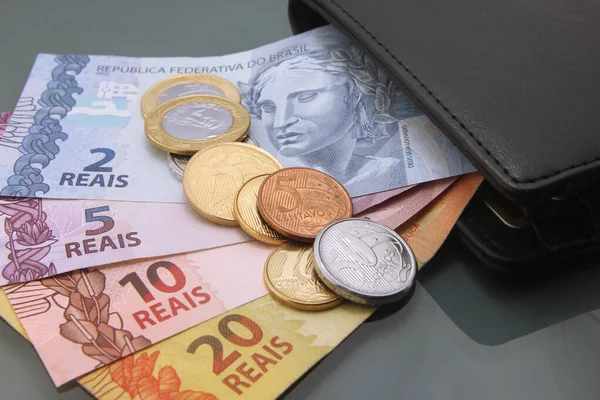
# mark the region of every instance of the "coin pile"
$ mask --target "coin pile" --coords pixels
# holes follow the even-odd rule
[[[275,298],[284,304],[297,309],[317,311],[335,307],[344,299],[361,304],[380,305],[396,301],[405,295],[413,286],[417,269],[416,261],[410,247],[396,232],[377,222],[353,217],[351,198],[343,186],[333,178],[323,172],[307,168],[284,168],[276,158],[256,145],[248,135],[250,124],[249,114],[240,103],[240,94],[235,85],[219,77],[202,74],[192,74],[169,78],[152,86],[142,98],[142,113],[145,117],[145,133],[153,145],[168,152],[169,169],[182,181],[185,195],[195,210],[209,221],[228,226],[240,226],[252,239],[278,246],[265,261],[264,282]]]

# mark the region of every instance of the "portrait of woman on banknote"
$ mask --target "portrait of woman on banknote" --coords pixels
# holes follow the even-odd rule
[[[397,151],[380,156],[381,150],[391,137],[399,137],[399,120],[423,114],[406,96],[397,91],[393,82],[361,50],[336,36],[330,45],[270,65],[253,76],[248,84],[238,83],[242,94],[244,105],[256,119],[261,120],[268,139],[277,152],[276,157],[289,160],[288,164],[318,169],[331,175],[343,184],[351,194],[360,193],[370,193],[406,185],[405,163],[401,145],[396,147]]]

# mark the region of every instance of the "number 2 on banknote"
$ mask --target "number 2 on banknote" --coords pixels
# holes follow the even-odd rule
[[[127,186],[129,175],[122,175],[113,174],[113,167],[105,165],[109,163],[116,157],[116,152],[109,148],[95,148],[90,150],[91,155],[100,154],[104,155],[101,159],[83,167],[82,172],[66,172],[62,173],[59,183],[60,186],[100,187],[105,188],[123,188]]]
[[[90,172],[112,172],[113,168],[111,167],[102,166],[108,163],[114,159],[116,154],[112,149],[104,148],[98,148],[94,149],[90,149],[90,153],[94,154],[97,153],[104,153],[104,158],[94,163],[84,167],[83,171]]]

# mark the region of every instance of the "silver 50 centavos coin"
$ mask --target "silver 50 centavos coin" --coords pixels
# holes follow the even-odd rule
[[[314,244],[314,255],[316,263],[316,272],[326,286],[344,298],[357,303],[373,305],[381,305],[397,301],[410,291],[416,277],[417,265],[413,252],[400,235],[384,225],[367,219],[351,218],[334,222],[323,228],[316,238]]]

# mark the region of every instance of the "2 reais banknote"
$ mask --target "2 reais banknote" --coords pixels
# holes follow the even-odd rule
[[[94,199],[157,202],[185,202],[181,184],[169,171],[165,154],[151,145],[144,135],[144,120],[140,111],[140,98],[151,85],[169,76],[188,73],[206,73],[219,75],[236,84],[242,95],[242,103],[252,115],[250,135],[260,146],[273,154],[286,166],[304,166],[319,169],[339,180],[354,197],[470,172],[474,168],[448,140],[369,58],[332,27],[324,27],[249,51],[218,57],[192,58],[137,58],[112,56],[62,55],[40,54],[36,60],[10,123],[15,128],[6,131],[0,141],[0,195],[73,199]],[[201,114],[180,122],[192,125],[205,123]]]

